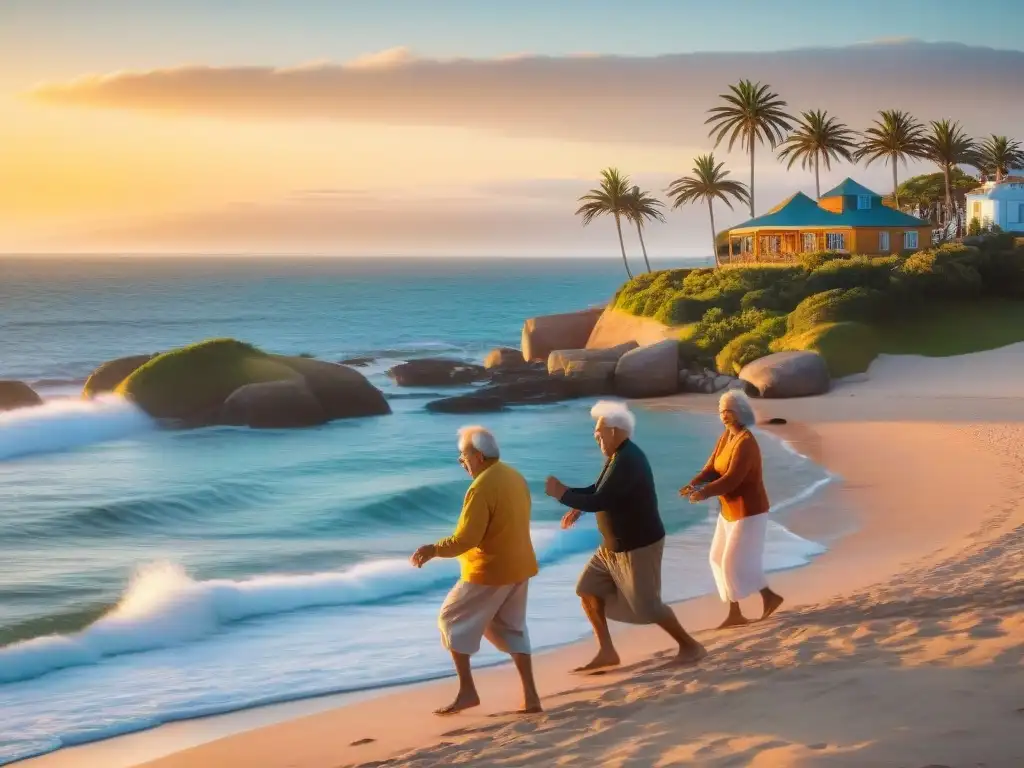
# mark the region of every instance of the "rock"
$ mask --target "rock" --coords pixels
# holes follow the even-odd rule
[[[717,392],[725,390],[729,388],[734,379],[733,377],[726,375],[719,375],[714,377],[714,386],[713,391]]]
[[[523,356],[521,350],[507,347],[501,347],[492,350],[486,357],[483,364],[484,368],[488,370],[502,370],[523,368],[527,363]]]
[[[500,411],[511,405],[543,404],[584,397],[596,396],[609,393],[609,385],[605,381],[569,376],[558,376],[487,386],[467,394],[434,401],[427,404],[427,410],[434,412],[453,413],[468,413]]]
[[[391,409],[383,393],[370,383],[362,373],[349,367],[325,361],[301,358],[279,358],[302,376],[306,385],[319,402],[328,421],[348,418],[391,414]]]
[[[227,425],[244,426],[255,428],[294,428],[320,425],[328,420],[320,403],[303,380],[252,383],[242,386],[230,395],[221,407],[220,422]]]
[[[488,371],[490,375],[490,380],[492,384],[512,383],[529,380],[539,380],[548,378],[547,367],[545,363],[525,363],[520,367],[512,367],[504,369],[491,369]]]
[[[614,377],[615,392],[623,397],[638,398],[667,396],[678,391],[678,342],[674,340],[666,340],[650,345],[637,348],[625,353],[618,361]]]
[[[543,316],[528,319],[523,325],[521,349],[524,360],[532,362],[546,361],[551,352],[556,350],[581,349],[586,347],[591,333],[603,311],[600,307],[577,312]]]
[[[611,384],[617,364],[615,360],[581,360],[568,362],[562,374],[570,378],[591,380],[605,383],[611,390]]]
[[[31,387],[23,382],[15,380],[0,380],[0,412],[41,405],[44,401]]]
[[[772,417],[762,421],[763,424],[770,425],[784,425],[788,423],[785,418],[777,417]]]
[[[767,355],[748,364],[740,371],[739,378],[751,385],[756,395],[765,398],[783,398],[819,395],[828,392],[832,384],[825,359],[815,352],[801,351],[786,351]]]
[[[370,356],[358,356],[344,359],[338,362],[339,364],[353,367],[365,367],[374,362],[377,358]]]
[[[157,355],[137,355],[118,358],[104,363],[97,367],[88,378],[83,388],[83,397],[92,398],[99,394],[114,391],[127,377]]]
[[[152,417],[173,422],[180,426],[202,426],[221,423],[223,406],[229,397],[246,385],[274,382],[294,382],[301,385],[317,399],[326,420],[390,413],[390,408],[382,393],[370,384],[363,375],[351,368],[315,359],[269,355],[250,345],[231,339],[214,339],[162,354],[132,373],[118,386],[117,391],[136,403]],[[296,389],[272,388],[263,396],[272,402],[297,400]]]
[[[571,349],[554,351],[548,356],[547,365],[547,372],[551,375],[559,375],[565,373],[566,366],[572,363],[597,362],[611,362],[615,363],[627,352],[638,347],[637,342],[628,342],[617,346],[603,349]]]
[[[395,366],[388,370],[387,375],[400,386],[426,387],[463,385],[486,380],[488,375],[484,367],[453,359],[443,358],[427,358],[408,361]]]

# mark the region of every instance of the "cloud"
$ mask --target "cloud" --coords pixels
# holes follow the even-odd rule
[[[847,47],[747,53],[698,53],[643,57],[584,55],[557,57],[525,55],[495,59],[421,59],[405,48],[393,48],[340,64],[320,62],[288,68],[191,66],[90,76],[38,86],[28,96],[44,103],[128,110],[153,110],[241,119],[330,120],[382,124],[466,127],[509,134],[579,140],[701,146],[707,143],[706,111],[730,83],[745,77],[769,83],[797,110],[823,107],[857,128],[866,126],[880,108],[902,108],[924,119],[955,118],[976,134],[1019,132],[1024,119],[1024,52],[904,40],[889,40]]]

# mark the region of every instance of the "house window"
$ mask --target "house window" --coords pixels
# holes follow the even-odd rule
[[[815,233],[804,233],[802,236],[802,250],[805,252],[813,252],[817,250],[817,238]]]
[[[918,232],[914,231],[908,231],[904,233],[904,249],[909,250],[918,249]]]
[[[857,195],[857,210],[867,210],[871,208],[871,196],[867,195]]]
[[[841,251],[845,250],[845,233],[826,233],[826,249],[832,251]]]
[[[885,254],[890,253],[890,233],[887,231],[879,232],[879,253]]]
[[[1012,202],[1008,204],[1008,223],[1024,223],[1024,203]]]

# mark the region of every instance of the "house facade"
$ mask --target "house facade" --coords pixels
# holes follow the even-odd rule
[[[824,195],[816,202],[803,193],[796,193],[764,215],[744,222],[729,230],[729,262],[776,261],[791,261],[801,253],[829,250],[866,255],[888,255],[930,247],[933,227],[929,222],[899,211],[884,202],[883,197],[848,178]]]
[[[998,182],[987,182],[978,189],[966,196],[966,215],[968,222],[976,218],[984,229],[996,226],[1007,232],[1017,232],[1024,233],[1024,176],[1010,176]]]

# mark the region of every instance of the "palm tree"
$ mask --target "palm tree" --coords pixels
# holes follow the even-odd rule
[[[976,145],[973,139],[965,133],[957,121],[943,120],[930,122],[930,132],[925,136],[923,157],[937,164],[943,173],[945,189],[945,208],[947,220],[953,208],[952,183],[951,179],[952,169],[960,165],[976,163]]]
[[[666,221],[660,209],[664,206],[662,202],[652,195],[645,191],[641,191],[638,186],[633,186],[627,198],[625,214],[628,220],[632,221],[636,226],[642,250],[647,272],[651,272],[650,266],[642,233],[644,224],[649,220]]]
[[[729,171],[723,169],[723,163],[716,163],[713,153],[695,158],[691,176],[682,177],[675,180],[668,186],[667,193],[673,201],[673,210],[684,205],[702,201],[707,201],[710,216],[713,251],[716,267],[719,263],[713,207],[713,200],[720,199],[732,210],[731,197],[742,203],[748,202],[750,194],[746,186],[741,182],[728,179]]]
[[[982,172],[988,175],[994,175],[996,183],[1000,181],[1013,170],[1024,168],[1024,151],[1020,142],[1004,136],[993,135],[984,140],[978,149],[977,157],[978,163],[976,167]]]
[[[828,117],[827,111],[813,110],[802,114],[793,132],[782,143],[782,149],[778,156],[780,160],[788,159],[787,169],[791,169],[798,160],[805,171],[813,167],[816,185],[816,198],[820,198],[820,165],[831,171],[831,161],[841,159],[852,163],[856,145],[853,131],[834,117]]]
[[[754,180],[755,144],[767,142],[773,150],[784,140],[785,135],[791,128],[792,117],[784,111],[788,104],[770,90],[770,86],[744,79],[737,84],[730,86],[730,93],[723,94],[719,97],[725,101],[724,105],[710,109],[705,123],[713,126],[708,136],[715,138],[715,149],[726,136],[729,136],[728,150],[731,151],[737,139],[750,156],[750,180],[748,198],[751,217],[754,217]]]
[[[897,164],[901,160],[906,167],[908,158],[921,158],[925,151],[923,128],[910,114],[899,110],[884,110],[879,113],[880,119],[874,121],[873,125],[864,132],[861,142],[854,156],[856,161],[864,160],[866,166],[877,160],[881,160],[892,165],[893,181],[893,195],[897,208],[899,204]]]
[[[583,217],[582,223],[585,227],[597,216],[612,215],[615,221],[623,260],[629,279],[633,277],[627,260],[621,228],[621,217],[629,215],[629,199],[631,191],[628,177],[623,175],[615,168],[608,168],[601,171],[601,181],[599,187],[592,189],[578,200],[581,204],[575,214]]]

